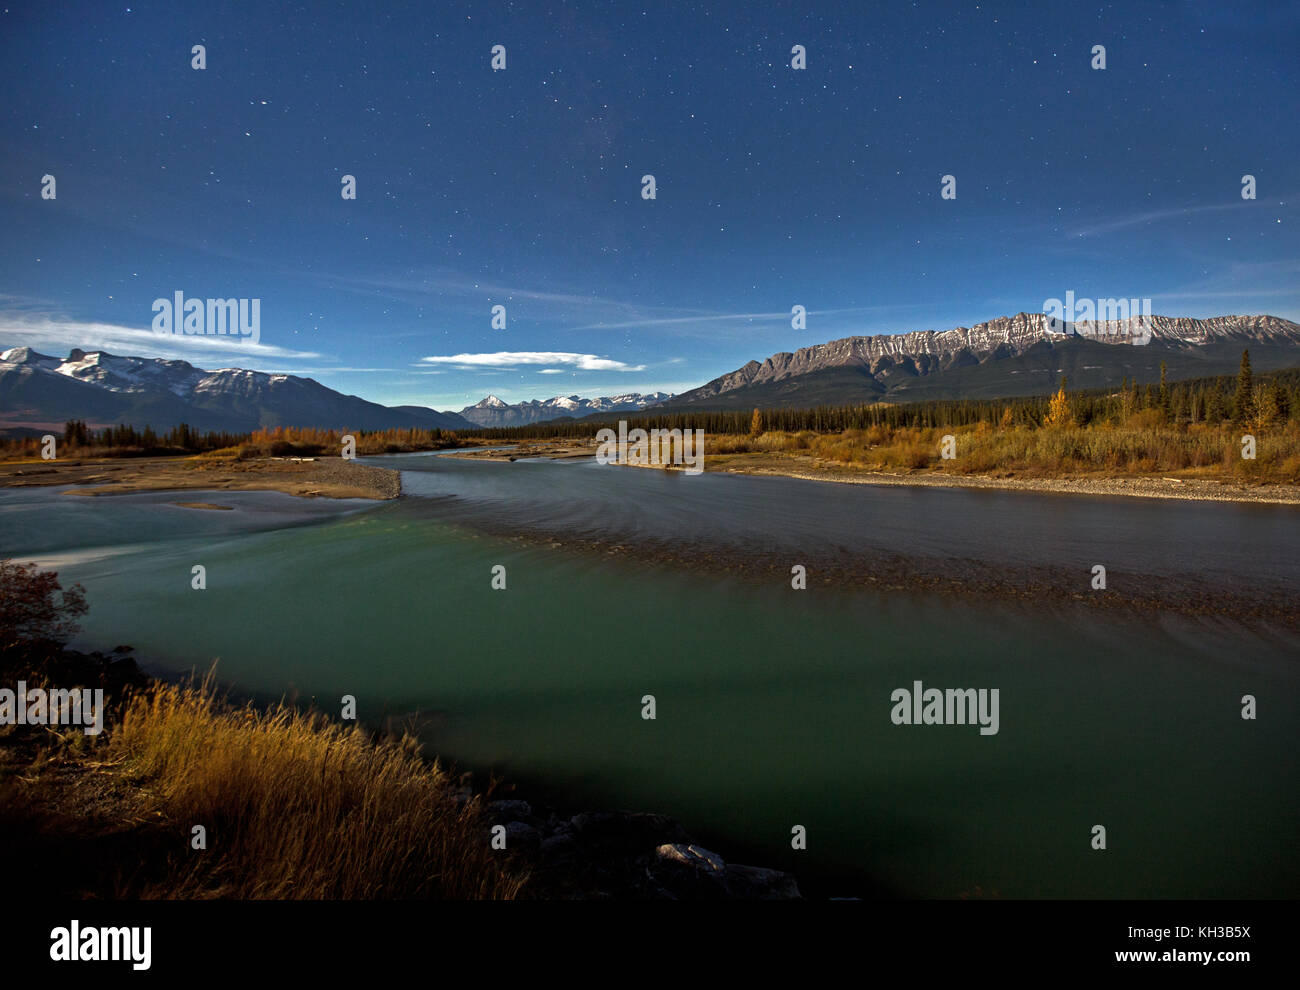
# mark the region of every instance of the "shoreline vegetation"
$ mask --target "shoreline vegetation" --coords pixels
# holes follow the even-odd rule
[[[807,450],[808,438],[789,434],[763,433],[738,444],[733,438],[706,438],[704,468],[706,472],[795,478],[802,480],[853,484],[988,489],[1059,494],[1098,495],[1300,505],[1300,485],[1258,480],[1245,473],[1169,469],[1127,474],[1079,471],[1059,476],[1034,474],[1033,467],[981,473],[965,473],[961,465],[950,466],[936,454],[933,463],[915,467],[904,466],[886,467],[890,451],[879,460],[864,462],[820,456]],[[594,440],[586,444],[532,439],[513,448],[485,451],[462,450],[445,456],[498,463],[528,458],[563,460],[595,456],[597,445]],[[841,436],[836,439],[851,446],[856,442],[863,453],[875,449],[865,439]],[[679,471],[676,465],[634,464],[617,465]],[[916,443],[911,437],[902,443]]]
[[[125,426],[94,432],[78,421],[70,421],[55,448],[58,457],[43,460],[39,439],[28,437],[0,444],[0,487],[64,485],[79,486],[67,494],[93,496],[149,491],[215,490],[274,491],[301,497],[355,498],[387,500],[401,495],[399,471],[357,464],[340,456],[345,436],[352,436],[357,456],[449,449],[465,443],[453,433],[440,430],[349,431],[276,428],[243,436],[221,433],[199,434],[182,426],[162,436]],[[189,508],[229,508],[205,503],[176,503]]]
[[[1031,462],[1012,468],[977,471],[977,461],[947,461],[918,452],[931,441],[937,452],[941,437],[922,434],[893,439],[884,451],[867,436],[840,435],[833,438],[849,456],[823,456],[816,437],[766,432],[745,439],[705,437],[704,470],[712,473],[772,476],[841,484],[970,488],[1037,493],[1300,505],[1300,483],[1272,479],[1278,473],[1220,464],[1185,468],[1154,464],[1146,473],[1077,469],[1056,475]],[[274,491],[301,497],[389,500],[401,495],[400,471],[326,456],[219,458],[194,454],[189,456],[118,458],[112,457],[0,462],[0,487],[76,486],[66,494],[89,497],[152,491]],[[478,450],[466,447],[445,455],[453,458],[503,463],[530,458],[568,460],[595,457],[596,441],[558,441],[533,438],[505,448]],[[902,463],[892,455],[911,450],[917,467]],[[190,508],[230,508],[209,503],[176,503]],[[679,467],[647,464],[629,465],[676,471]],[[1146,442],[1158,447],[1162,439],[1154,434]],[[1288,444],[1300,451],[1300,435]],[[960,448],[966,434],[953,433]],[[1131,436],[1118,442],[1143,442]]]
[[[13,487],[77,485],[65,495],[92,497],[154,491],[274,491],[301,497],[386,500],[400,496],[400,473],[393,470],[356,464],[337,458],[277,458],[219,459],[199,455],[178,457],[104,458],[0,463],[0,486]],[[210,503],[177,502],[186,508],[231,508]]]
[[[1162,446],[1180,443],[1153,430],[1088,435],[1083,431],[1043,438],[1011,433],[995,436],[976,428],[946,432],[956,440],[957,456],[946,461],[937,454],[942,440],[941,431],[907,431],[901,435],[867,433],[841,436],[830,450],[805,436],[763,434],[740,442],[720,443],[721,451],[706,455],[706,470],[755,475],[776,475],[808,480],[856,484],[932,486],[1050,493],[1288,504],[1300,504],[1300,462],[1293,468],[1289,461],[1300,461],[1300,431],[1292,438],[1268,438],[1267,460],[1262,465],[1230,461],[1232,436],[1199,440],[1210,447],[1222,442],[1230,453],[1219,460],[1187,463],[1185,458],[1160,456]],[[1123,459],[1111,470],[1089,466],[1107,460],[1033,451],[1036,442],[1075,452],[1108,445],[1147,451],[1135,460]],[[1001,455],[988,449],[997,446],[1026,452]],[[1294,452],[1287,458],[1281,453],[1285,447]],[[933,443],[934,458],[926,452]]]
[[[1168,383],[1162,370],[1160,385],[1124,381],[1119,388],[1069,392],[1065,378],[1052,395],[1001,399],[936,400],[901,404],[882,402],[851,406],[659,413],[649,410],[624,418],[628,431],[704,429],[705,471],[791,476],[808,480],[876,484],[995,488],[1020,491],[1300,504],[1300,369],[1286,369],[1255,378],[1245,351],[1238,375]],[[499,443],[528,443],[530,456],[546,456],[546,446],[586,442],[595,453],[595,431],[619,426],[617,419],[545,422],[534,426],[480,430],[476,436]]]
[[[143,674],[126,645],[106,654],[71,651],[61,645],[87,607],[79,585],[62,590],[55,574],[0,560],[0,689],[103,689],[103,734],[88,736],[79,725],[0,724],[0,843],[25,855],[11,865],[15,889],[80,899],[792,899],[800,896],[794,877],[782,872],[732,864],[700,847],[678,822],[668,816],[628,812],[563,812],[493,795],[510,789],[494,778],[477,794],[467,773],[456,773],[424,755],[409,722],[377,731],[281,700],[270,704],[233,700],[216,688],[215,669],[202,679],[172,683]],[[507,839],[505,849],[493,845],[497,830]]]
[[[953,400],[741,412],[643,412],[623,417],[629,430],[704,430],[704,470],[854,484],[942,486],[1050,493],[1300,504],[1300,369],[1286,369],[1255,378],[1245,351],[1238,375],[1166,383],[1140,385],[1126,380],[1119,388],[1069,393],[1065,379],[1051,396]],[[277,427],[243,435],[196,432],[183,425],[162,435],[124,425],[94,431],[78,420],[66,423],[56,460],[41,460],[39,437],[0,440],[0,486],[55,484],[87,486],[73,494],[114,494],[129,491],[194,489],[273,490],[306,497],[390,499],[400,495],[400,474],[390,469],[358,465],[340,458],[344,437],[352,436],[358,456],[445,450],[453,457],[505,462],[528,458],[571,459],[595,455],[597,430],[616,427],[620,420],[568,419],[518,427],[485,428],[460,434],[436,429],[353,431]]]

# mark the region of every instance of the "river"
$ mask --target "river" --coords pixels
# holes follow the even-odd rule
[[[1300,893],[1299,637],[1293,627],[1231,615],[1090,608],[1089,568],[1101,561],[1111,574],[1266,599],[1300,589],[1300,512],[1293,507],[834,484],[709,474],[692,477],[578,461],[489,463],[425,454],[363,460],[403,470],[403,499],[393,502],[303,500],[272,493],[153,493],[84,499],[59,488],[0,489],[0,546],[6,556],[36,560],[85,585],[91,609],[73,646],[88,650],[131,644],[147,670],[170,675],[216,662],[220,680],[259,697],[294,696],[334,712],[349,693],[366,721],[418,711],[428,750],[485,774],[488,770],[579,806],[667,812],[738,860],[792,870],[813,892],[835,896],[1145,898],[1293,897]],[[1080,597],[982,597],[877,588],[840,580],[883,553],[927,560],[932,565],[1078,574]],[[925,688],[998,690],[999,726],[893,724],[891,693],[921,681]],[[201,499],[235,507],[229,512],[186,509],[173,503]],[[807,591],[791,588],[792,565],[808,568]],[[1242,719],[1242,696],[1255,696],[1259,717]],[[745,560],[783,561],[767,578]],[[193,565],[206,568],[206,590],[191,589]],[[793,827],[805,828],[807,849],[791,849]],[[1106,849],[1092,848],[1096,825],[1106,828]],[[495,566],[505,567],[505,590],[492,589]],[[643,719],[644,695],[654,695],[655,719]]]

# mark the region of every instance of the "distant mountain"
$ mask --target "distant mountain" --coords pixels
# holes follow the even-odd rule
[[[641,410],[673,398],[669,393],[656,392],[646,395],[638,393],[589,399],[576,396],[559,396],[545,400],[531,400],[511,405],[493,395],[489,395],[479,402],[460,411],[459,416],[483,427],[518,426],[564,417],[581,418],[589,415]]]
[[[196,429],[241,432],[283,426],[366,429],[407,428],[471,429],[474,425],[458,416],[418,406],[387,407],[329,389],[309,378],[232,368],[208,372],[183,361],[119,356],[73,349],[66,360],[48,356],[22,346],[0,352],[0,428],[59,427],[69,419],[82,419],[95,428],[118,423],[164,430],[183,422]]]
[[[1255,371],[1300,365],[1300,325],[1275,316],[1223,316],[1204,320],[1149,316],[1150,342],[1139,347],[1119,335],[1124,326],[1108,322],[1067,324],[1064,332],[1053,332],[1045,315],[1021,313],[965,328],[844,338],[755,361],[664,403],[666,409],[744,409],[756,407],[805,407],[884,400],[890,402],[1044,394],[1054,389],[1064,374],[1072,388],[1117,387],[1125,376],[1143,383],[1159,381],[1161,361],[1166,363],[1169,380],[1236,373],[1243,349],[1249,349]]]

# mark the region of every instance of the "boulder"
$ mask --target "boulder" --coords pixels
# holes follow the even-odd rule
[[[521,800],[497,800],[489,803],[486,810],[489,816],[498,822],[518,821],[532,818],[532,808],[528,802]]]
[[[680,844],[663,844],[656,849],[656,856],[660,861],[684,865],[711,874],[720,878],[726,875],[727,866],[720,856],[699,846]]]

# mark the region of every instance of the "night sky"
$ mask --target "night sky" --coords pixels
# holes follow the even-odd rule
[[[164,3],[9,4],[0,17],[0,343],[64,356],[71,347],[299,374],[375,401],[459,408],[491,392],[507,400],[689,388],[768,354],[853,334],[948,328],[1041,308],[1052,297],[1152,297],[1154,313],[1179,317],[1264,312],[1300,321],[1300,5],[1292,3],[705,3],[218,4],[170,0]],[[185,295],[261,299],[260,342],[153,334],[153,299]],[[790,327],[794,304],[808,308],[807,329]],[[491,70],[492,46],[506,46],[506,70]],[[941,198],[941,176],[955,175],[957,199]],[[356,201],[340,197],[343,175],[356,176]],[[191,69],[193,45],[206,45],[206,70]],[[494,304],[507,306],[506,330],[490,326]],[[1256,176],[1257,200],[1241,198],[1244,174]],[[1105,45],[1106,69],[1091,69],[1093,45]],[[805,46],[807,69],[792,69],[792,46]],[[56,177],[57,198],[42,199],[43,175]],[[656,177],[656,199],[642,199],[644,174]]]

